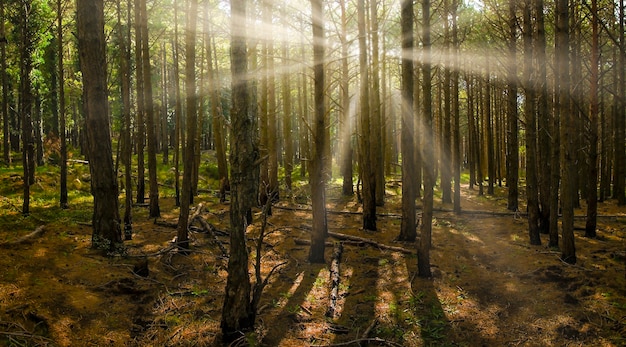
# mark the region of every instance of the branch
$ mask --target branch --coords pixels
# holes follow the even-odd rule
[[[15,240],[0,243],[0,247],[10,247],[15,246],[20,244],[31,243],[33,242],[35,238],[41,236],[44,232],[45,230],[43,225],[38,227],[34,230],[34,231],[19,238]]]

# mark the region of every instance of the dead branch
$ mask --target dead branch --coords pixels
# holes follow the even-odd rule
[[[293,240],[296,245],[305,246],[310,246],[311,243],[310,240],[298,238],[293,239]],[[344,245],[364,246],[366,245],[365,243],[360,241],[346,240],[341,240]],[[330,241],[326,241],[325,244],[326,247],[333,247],[334,243]]]
[[[275,208],[289,211],[308,212],[312,212],[311,208],[304,208],[287,206],[283,206],[275,205]],[[362,215],[362,212],[350,211],[346,211],[326,210],[327,214],[346,215]],[[385,213],[377,213],[377,216],[382,217],[399,218],[403,217],[399,214]]]
[[[220,249],[224,258],[229,258],[229,253],[228,251],[219,239],[218,239],[213,226],[209,223],[201,216],[199,214],[195,214],[194,218],[190,222],[190,224],[197,220],[201,225],[203,231],[210,235],[213,241]]]
[[[16,239],[16,240],[4,242],[0,243],[0,247],[10,247],[22,244],[33,243],[34,239],[40,236],[44,233],[45,229],[43,225],[38,227],[32,232]]]
[[[367,339],[369,334],[374,327],[378,324],[378,318],[375,318],[371,323],[366,329],[361,336],[362,337],[360,338]]]
[[[330,270],[331,289],[330,294],[330,300],[328,309],[325,315],[330,318],[334,318],[337,312],[337,300],[339,296],[340,272],[340,264],[341,258],[343,251],[343,245],[340,241],[334,247]]]
[[[328,235],[340,240],[346,240],[362,242],[362,243],[383,249],[388,250],[395,251],[407,254],[415,254],[416,252],[415,250],[411,250],[400,247],[395,246],[391,246],[379,243],[371,239],[364,238],[360,237],[328,231]]]

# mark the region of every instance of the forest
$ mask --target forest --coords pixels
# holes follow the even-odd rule
[[[0,148],[0,346],[622,346],[626,344],[626,37],[624,0],[83,0],[0,0]]]

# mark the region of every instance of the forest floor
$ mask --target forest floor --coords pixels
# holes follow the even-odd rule
[[[329,267],[337,240],[330,238],[326,253],[326,265],[307,263],[308,246],[295,244],[297,239],[309,239],[311,215],[306,204],[306,188],[299,188],[275,206],[268,220],[268,235],[263,246],[263,275],[279,263],[287,262],[270,279],[259,308],[256,333],[245,336],[237,345],[287,346],[372,345],[409,346],[626,346],[626,209],[617,207],[612,200],[599,205],[598,225],[598,238],[583,238],[584,232],[576,229],[577,265],[560,262],[558,249],[546,249],[547,235],[542,235],[543,246],[529,246],[526,219],[506,211],[505,189],[499,187],[495,196],[486,198],[463,186],[462,206],[465,212],[456,216],[436,198],[431,257],[433,278],[416,278],[417,256],[360,242],[344,242],[340,266],[340,278],[335,316],[327,317],[330,297]],[[160,199],[162,215],[158,222],[148,219],[146,207],[134,207],[133,241],[127,241],[128,256],[105,257],[90,248],[89,197],[70,195],[70,202],[81,207],[80,211],[64,212],[54,205],[37,207],[37,200],[30,216],[23,217],[12,197],[19,195],[20,177],[0,177],[9,186],[2,191],[0,224],[0,346],[220,346],[220,318],[226,278],[227,259],[209,233],[192,232],[192,253],[182,256],[170,247],[175,231],[178,211],[171,196]],[[373,240],[379,244],[415,250],[418,244],[394,242],[400,227],[400,182],[389,181],[385,206],[378,209],[378,232],[363,232],[356,197],[342,197],[336,184],[329,187],[327,200],[329,231]],[[214,194],[206,193],[195,199],[205,207],[201,216],[218,230],[228,231],[228,204],[220,204]],[[256,210],[256,223],[249,228],[251,255],[255,253],[253,238],[259,233],[261,213]],[[44,225],[43,232],[23,243],[8,244]],[[149,275],[134,273],[147,262]],[[219,242],[228,248],[228,237],[218,235]],[[576,227],[585,226],[583,218],[576,220]]]

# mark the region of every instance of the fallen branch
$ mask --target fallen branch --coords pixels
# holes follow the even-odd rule
[[[311,208],[305,208],[286,206],[273,205],[274,208],[291,211],[308,212],[312,212]],[[326,214],[349,215],[362,215],[362,212],[350,211],[342,211],[330,210],[326,210]],[[403,217],[399,214],[385,213],[377,213],[377,216],[382,217],[400,218]]]
[[[202,230],[209,234],[212,237],[213,241],[220,249],[224,258],[228,258],[229,254],[228,250],[225,247],[217,237],[216,233],[214,231],[214,227],[209,223],[201,216],[198,213],[190,222],[190,224],[194,222],[194,221],[198,221],[201,225],[202,226]]]
[[[415,250],[411,250],[400,247],[395,246],[391,246],[379,243],[371,239],[363,238],[361,237],[344,234],[329,231],[328,234],[330,236],[340,240],[345,240],[356,241],[383,249],[388,250],[395,251],[407,254],[415,254],[416,252]]]
[[[378,320],[376,317],[366,329],[361,336],[362,339],[367,339],[372,329],[377,325],[378,321]],[[364,346],[360,343],[357,345],[362,346]],[[367,345],[366,343],[365,345]]]
[[[311,242],[307,239],[306,239],[297,238],[293,239],[295,244],[297,245],[304,246],[310,246]],[[367,245],[363,242],[359,241],[346,240],[341,241],[345,244],[350,245],[359,246],[363,246]],[[325,244],[326,247],[333,247],[334,243],[330,241],[326,241]]]
[[[337,310],[336,306],[339,295],[340,273],[340,264],[341,258],[343,251],[343,244],[339,241],[334,247],[330,270],[331,289],[330,294],[330,300],[328,309],[325,315],[330,318],[334,318],[336,314]]]
[[[40,236],[44,233],[45,230],[43,225],[38,227],[34,230],[34,231],[19,238],[15,240],[0,243],[0,247],[10,247],[15,246],[21,244],[31,243],[35,240],[34,239]]]

